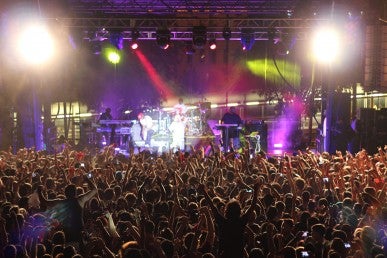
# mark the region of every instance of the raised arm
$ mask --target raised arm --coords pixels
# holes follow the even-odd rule
[[[257,184],[254,184],[254,190],[250,207],[248,209],[245,213],[244,215],[243,213],[243,217],[249,217],[251,215],[255,208],[257,204],[259,188],[259,183],[255,183]]]
[[[212,246],[214,245],[215,237],[215,230],[214,221],[213,221],[209,210],[208,207],[203,207],[199,210],[204,214],[205,217],[207,230],[207,234],[205,240],[201,246],[200,246],[201,248],[207,245],[208,246]]]
[[[215,216],[221,216],[221,215],[218,210],[215,206],[212,200],[208,194],[205,188],[204,184],[200,184],[198,188],[198,192],[204,195],[204,196],[214,215]]]
[[[91,190],[78,197],[78,201],[82,208],[83,206],[84,208],[85,203],[88,201],[98,193],[98,191],[97,187],[93,181],[87,177],[85,176],[84,178],[91,188]]]
[[[43,186],[38,186],[37,191],[40,203],[45,207],[51,207],[57,204],[60,200],[61,199],[57,199],[49,200],[43,195]]]

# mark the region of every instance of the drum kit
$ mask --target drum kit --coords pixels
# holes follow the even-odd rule
[[[182,115],[181,119],[185,122],[185,135],[190,136],[199,136],[205,134],[205,128],[207,120],[210,114],[210,103],[205,102],[207,104],[199,103],[196,105],[187,105],[188,109],[186,113]],[[143,110],[144,115],[150,116],[153,120],[153,129],[157,135],[170,135],[170,126],[174,120],[177,114],[175,110],[170,110],[162,108],[147,108]]]
[[[98,144],[106,145],[104,144],[102,139],[108,135],[114,130],[116,139],[116,142],[123,146],[131,142],[139,143],[143,140],[141,135],[142,131],[142,127],[138,119],[140,113],[151,118],[152,122],[153,138],[156,141],[169,142],[172,138],[172,126],[171,126],[178,116],[177,110],[158,107],[141,107],[132,110],[119,120],[101,120],[94,126],[95,128],[96,137]],[[210,103],[200,103],[195,105],[187,105],[187,111],[185,114],[181,114],[181,118],[184,123],[185,128],[184,133],[185,136],[203,136],[207,131],[207,120],[210,114]]]

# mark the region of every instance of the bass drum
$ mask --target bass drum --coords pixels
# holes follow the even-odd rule
[[[156,121],[156,123],[158,122],[158,127],[155,129],[155,133],[156,132],[160,134],[168,134],[169,132],[169,127],[171,123],[171,121],[169,117],[167,117],[162,119],[161,119],[158,121]]]
[[[199,126],[197,121],[195,121],[195,117],[189,117],[187,120],[186,127],[185,129],[186,135],[191,136],[197,136],[201,134]]]

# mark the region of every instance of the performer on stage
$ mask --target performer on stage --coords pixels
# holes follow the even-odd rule
[[[111,114],[111,108],[107,108],[106,107],[105,112],[103,112],[100,116],[99,121],[102,120],[113,120],[113,118]]]
[[[228,146],[233,146],[235,151],[236,150],[240,148],[239,131],[238,127],[242,124],[242,120],[238,114],[236,112],[236,108],[234,107],[230,107],[228,112],[224,114],[221,120],[222,125],[223,124],[234,124],[238,126],[228,128],[228,138],[229,138],[227,143],[226,145],[227,138],[226,140],[226,135],[224,131],[227,129],[222,129],[222,135],[223,147]],[[227,152],[226,148],[224,151]]]
[[[179,98],[179,103],[174,106],[174,114],[173,121],[170,126],[169,129],[172,134],[172,141],[171,148],[177,148],[181,150],[184,150],[185,144],[185,131],[186,123],[187,119],[186,118],[187,108],[183,102],[183,98]]]
[[[151,145],[151,140],[153,133],[154,135],[154,130],[152,129],[153,125],[153,121],[151,117],[147,115],[144,115],[141,111],[138,115],[138,119],[141,126],[141,135],[142,139],[145,141],[145,147],[150,147]]]
[[[106,108],[104,113],[101,114],[98,120],[98,122],[99,124],[101,120],[113,120],[113,116],[111,114],[111,108]],[[114,143],[115,131],[115,129],[116,125],[109,125],[110,129],[110,139],[109,139],[108,135],[104,133],[106,140],[107,141],[109,140],[109,142],[107,142],[107,146],[113,143]],[[100,125],[104,127],[107,125]]]
[[[174,108],[175,115],[179,115],[183,118],[185,118],[186,117],[187,109],[186,105],[184,103],[182,98],[179,98],[178,102],[179,103],[175,105]]]

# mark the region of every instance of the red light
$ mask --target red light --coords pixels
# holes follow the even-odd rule
[[[138,44],[137,42],[132,42],[131,47],[133,50],[137,49],[139,45]]]

